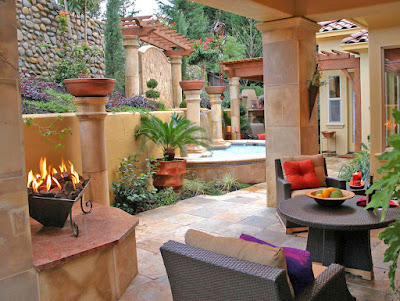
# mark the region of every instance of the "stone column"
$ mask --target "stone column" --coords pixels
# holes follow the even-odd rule
[[[227,142],[223,139],[222,124],[222,112],[221,105],[222,101],[220,97],[222,93],[208,93],[210,101],[211,109],[212,134],[212,146],[215,147],[226,147],[230,145],[231,144]]]
[[[172,86],[173,92],[173,103],[175,108],[179,108],[179,106],[182,101],[182,90],[180,86],[179,82],[182,81],[182,56],[176,55],[172,55],[170,56],[171,62]]]
[[[104,125],[104,120],[107,115],[105,111],[105,104],[107,103],[108,97],[76,97],[75,102],[77,105],[77,110],[76,114],[79,120],[82,161],[83,177],[93,179],[88,187],[88,193],[89,199],[93,202],[108,205],[110,204],[109,197],[109,191],[108,176],[106,158],[106,149]]]
[[[39,300],[38,275],[32,264],[32,250],[31,233],[26,183],[26,174],[24,158],[22,128],[21,103],[18,62],[17,26],[16,13],[16,1],[0,1],[0,89],[1,93],[0,112],[0,138],[2,142],[0,150],[0,239],[1,243],[0,250],[0,300]]]
[[[185,99],[187,103],[187,111],[186,113],[187,115],[186,118],[195,123],[199,126],[201,125],[200,122],[200,105],[201,97],[200,99],[201,90],[188,90],[184,91],[185,95]],[[205,148],[200,146],[189,145],[187,150],[189,155],[190,154],[203,153],[205,150]]]
[[[260,23],[257,27],[262,33],[263,40],[265,113],[266,139],[266,175],[268,195],[267,206],[276,206],[276,188],[274,159],[288,156],[318,154],[318,120],[317,111],[315,107],[311,118],[309,118],[308,105],[308,84],[312,77],[315,70],[316,58],[316,46],[315,33],[321,28],[317,23],[301,17],[294,17],[281,20]]]
[[[239,77],[233,77],[229,79],[230,94],[231,100],[231,122],[232,140],[240,140],[240,109],[239,88]]]
[[[123,36],[123,45],[125,49],[125,54],[126,58],[125,65],[125,96],[129,97],[140,94],[139,81],[139,56],[138,52],[139,44],[139,37],[135,35],[129,36]]]

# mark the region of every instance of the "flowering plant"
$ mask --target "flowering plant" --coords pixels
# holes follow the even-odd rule
[[[59,30],[62,32],[66,32],[67,28],[67,21],[68,23],[67,17],[68,13],[64,11],[58,11],[57,19],[59,26]]]
[[[209,69],[213,63],[217,61],[220,52],[218,46],[218,40],[211,37],[208,37],[203,40],[199,39],[195,41],[193,47],[196,51],[189,57],[189,64],[194,65],[199,65],[201,69],[201,79],[205,81],[205,76],[207,69]]]

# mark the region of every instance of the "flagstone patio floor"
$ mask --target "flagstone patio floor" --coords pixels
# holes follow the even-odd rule
[[[306,249],[307,232],[286,236],[275,214],[276,209],[266,207],[266,184],[262,183],[245,189],[220,196],[199,196],[184,200],[172,205],[159,208],[138,214],[140,223],[136,230],[139,273],[131,283],[129,287],[120,299],[124,301],[131,300],[138,301],[157,300],[161,301],[172,300],[168,279],[159,250],[160,246],[169,240],[184,242],[184,233],[191,228],[222,236],[238,237],[243,233],[249,234],[276,245]],[[378,239],[378,235],[381,230],[373,230],[371,234],[371,243],[374,266],[375,280],[371,281],[364,280],[357,276],[347,275],[347,280],[350,291],[358,300],[391,300],[388,279],[388,272],[389,264],[383,262],[383,256],[386,246]],[[341,165],[349,159],[327,158],[329,176],[336,176]]]

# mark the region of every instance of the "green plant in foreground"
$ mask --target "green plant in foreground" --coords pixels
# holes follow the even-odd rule
[[[135,154],[122,159],[117,171],[118,176],[118,180],[112,183],[112,190],[114,191],[115,199],[114,206],[123,210],[131,214],[134,214],[151,209],[153,204],[153,201],[157,191],[151,184],[150,181],[154,172],[154,166],[147,158],[145,164],[144,171],[140,171],[139,167],[142,162],[138,160],[139,154]]]
[[[338,177],[349,182],[352,180],[352,174],[355,172],[361,172],[363,176],[363,181],[369,180],[370,168],[370,163],[369,150],[368,146],[363,143],[362,144],[362,148],[364,148],[360,151],[356,152],[357,156],[356,158],[355,158],[350,162],[346,164],[342,165],[339,171]]]
[[[65,118],[59,114],[54,121],[53,119],[49,124],[45,126],[35,123],[33,118],[24,118],[23,121],[29,129],[33,124],[38,130],[40,135],[43,136],[46,143],[50,141],[55,144],[52,147],[53,152],[56,148],[65,149],[65,146],[60,142],[65,139],[67,134],[72,135],[72,130],[68,127],[62,128],[56,126],[58,121],[59,122]]]
[[[385,152],[378,158],[388,162],[384,164],[376,171],[380,174],[384,174],[382,178],[374,183],[366,193],[369,194],[375,190],[376,191],[371,201],[366,208],[374,208],[374,212],[377,213],[377,208],[382,207],[381,216],[382,221],[385,217],[386,211],[389,207],[389,201],[395,197],[400,200],[400,134],[394,134],[389,137],[388,140],[393,149],[389,152]],[[385,244],[389,246],[384,253],[384,262],[391,262],[389,273],[389,277],[391,289],[397,291],[398,289],[395,284],[395,280],[396,272],[400,250],[400,217],[395,222],[389,225],[384,231],[379,234],[379,239],[383,240]],[[396,123],[400,123],[400,111],[394,109],[393,113]]]
[[[146,139],[143,145],[143,148],[148,141],[154,142],[158,146],[162,148],[163,156],[166,161],[172,161],[175,157],[175,152],[178,147],[182,153],[186,145],[198,145],[208,147],[208,138],[200,136],[200,133],[205,131],[205,129],[197,125],[179,114],[174,113],[169,122],[164,122],[153,115],[148,116],[143,114],[141,117],[141,124],[135,134],[136,138],[142,136]]]

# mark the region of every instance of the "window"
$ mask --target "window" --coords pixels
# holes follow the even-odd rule
[[[328,96],[329,118],[329,123],[339,123],[342,121],[341,114],[341,103],[340,78],[339,74],[334,76],[330,76],[328,79]]]
[[[384,49],[384,70],[385,104],[384,110],[385,118],[384,124],[385,126],[385,148],[390,146],[387,139],[390,135],[400,132],[400,127],[395,121],[393,117],[393,109],[400,110],[400,76],[400,48],[393,49]]]

